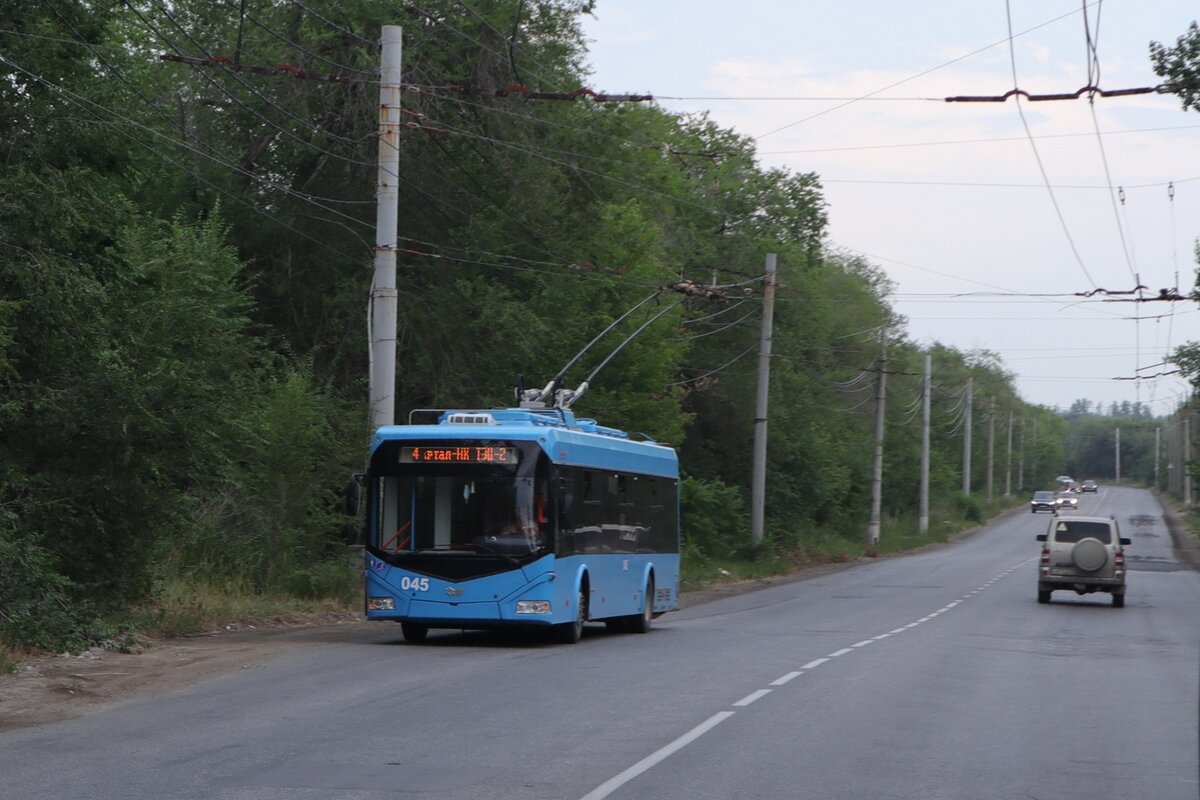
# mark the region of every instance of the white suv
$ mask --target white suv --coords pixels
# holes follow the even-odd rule
[[[1043,543],[1038,570],[1038,603],[1049,603],[1053,590],[1072,590],[1081,595],[1098,591],[1111,593],[1114,607],[1123,607],[1126,587],[1126,570],[1124,548],[1132,543],[1130,539],[1120,537],[1116,520],[1110,517],[1056,516],[1050,522],[1047,533],[1037,535],[1037,540]]]

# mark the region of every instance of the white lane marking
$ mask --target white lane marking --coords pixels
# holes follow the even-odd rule
[[[605,782],[581,798],[581,800],[602,800],[623,785],[667,758],[736,713],[732,711],[721,711],[679,738]]]
[[[770,689],[759,689],[749,695],[734,703],[733,704],[734,707],[743,707],[748,706],[759,699],[773,691]]]
[[[604,800],[614,791],[667,758],[736,713],[732,711],[719,712],[674,741],[604,783],[581,798],[581,800]],[[1027,561],[1001,574],[980,588],[917,621],[876,636],[807,663],[799,670],[790,672],[771,682],[770,686],[782,686],[800,676],[804,670],[812,669],[836,657],[852,652],[853,648],[859,648],[915,627],[955,607],[964,600],[985,589],[993,583],[1024,565]],[[770,693],[772,689],[759,689],[733,704],[736,707],[746,707]]]

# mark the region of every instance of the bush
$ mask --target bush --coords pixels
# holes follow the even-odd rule
[[[0,643],[11,647],[76,652],[85,649],[99,637],[88,606],[71,601],[69,580],[54,569],[53,558],[46,550],[12,532],[0,530]]]
[[[973,495],[957,494],[954,497],[954,508],[961,515],[963,519],[973,522],[980,523],[984,522],[984,509],[980,500]]]
[[[687,477],[681,480],[680,489],[681,525],[685,542],[710,556],[721,557],[728,555],[746,546],[749,540],[749,522],[741,492],[738,488],[719,481]]]
[[[304,567],[297,567],[281,578],[282,588],[290,595],[307,600],[332,599],[344,602],[349,605],[361,588],[361,569],[355,570],[345,561],[314,563]]]

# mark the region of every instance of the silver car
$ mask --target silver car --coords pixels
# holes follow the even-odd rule
[[[1054,590],[1071,590],[1080,595],[1096,592],[1107,592],[1111,594],[1113,607],[1123,607],[1126,587],[1126,570],[1124,548],[1132,543],[1130,539],[1120,537],[1117,521],[1113,517],[1057,516],[1049,523],[1047,532],[1036,537],[1043,544],[1038,570],[1038,603],[1048,603]]]

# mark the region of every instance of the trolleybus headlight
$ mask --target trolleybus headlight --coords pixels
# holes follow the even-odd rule
[[[544,600],[518,600],[516,604],[516,614],[521,615],[543,615],[551,613],[551,605],[550,601]]]
[[[368,597],[367,602],[367,611],[395,611],[395,598],[390,596],[381,596],[379,597]]]

